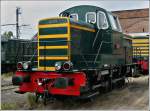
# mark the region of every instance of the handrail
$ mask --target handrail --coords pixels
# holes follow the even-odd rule
[[[102,47],[103,43],[109,44],[113,42],[111,42],[101,41],[100,46],[98,50],[97,54],[95,58],[94,63],[94,65],[96,61],[99,53]]]
[[[101,29],[99,29],[96,34],[95,38],[93,42],[92,49],[94,47],[96,40],[98,36],[99,32]],[[103,35],[102,34],[102,36],[103,36]]]

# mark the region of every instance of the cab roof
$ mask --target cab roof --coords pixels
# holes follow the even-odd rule
[[[85,21],[85,14],[88,12],[92,12],[103,11],[104,13],[108,12],[104,9],[96,6],[88,5],[78,5],[80,6],[75,6],[67,9],[60,13],[59,15],[60,15],[66,12],[67,13],[72,14],[76,14],[74,13],[78,14],[78,19],[84,21]]]

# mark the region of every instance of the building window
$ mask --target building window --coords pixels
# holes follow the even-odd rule
[[[87,12],[86,15],[86,22],[91,23],[96,23],[96,13],[94,12]]]

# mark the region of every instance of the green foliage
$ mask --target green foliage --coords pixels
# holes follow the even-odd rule
[[[13,110],[17,109],[17,107],[15,103],[2,103],[1,105],[1,109],[4,110]]]
[[[4,32],[3,35],[5,37],[8,39],[12,38],[13,36],[13,32],[11,31],[7,31],[9,32]]]
[[[15,74],[12,72],[8,72],[10,73],[4,73],[2,74],[2,78],[6,78],[11,77]]]
[[[28,99],[29,107],[32,109],[35,105],[36,107],[37,102],[36,104],[36,99],[35,95],[31,94],[28,94]]]

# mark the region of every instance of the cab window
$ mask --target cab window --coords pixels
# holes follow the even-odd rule
[[[74,20],[74,21],[78,21],[78,14],[76,13],[72,13],[74,14],[70,14],[70,18]]]
[[[112,15],[113,14],[109,14],[109,17],[112,28],[115,30],[121,31],[121,27],[117,17]]]
[[[86,22],[91,23],[96,23],[96,13],[94,12],[87,12],[86,15]]]
[[[97,13],[97,25],[98,29],[107,29],[108,28],[108,24],[106,16],[104,12],[100,11]]]

